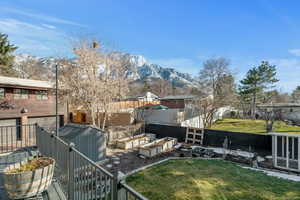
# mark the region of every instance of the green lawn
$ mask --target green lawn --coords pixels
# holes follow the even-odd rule
[[[295,182],[268,176],[264,173],[242,168],[232,163],[215,160],[207,160],[186,159],[182,160],[171,160],[146,169],[130,176],[126,179],[127,183],[150,200],[300,200],[300,182]]]
[[[266,133],[265,122],[266,121],[260,120],[242,119],[238,119],[224,118],[226,119],[216,121],[211,128],[212,129],[217,130],[221,130],[235,132],[256,133],[263,134],[261,133]],[[281,121],[276,121],[274,124],[274,132],[284,132],[296,134],[300,134],[300,127],[288,125]]]

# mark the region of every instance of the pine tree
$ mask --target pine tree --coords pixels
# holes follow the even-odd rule
[[[292,92],[292,98],[295,103],[300,103],[300,86],[295,87],[297,88]]]
[[[276,67],[275,65],[271,65],[266,61],[262,61],[260,65],[249,70],[247,73],[246,77],[242,80],[240,81],[241,85],[239,87],[239,92],[243,99],[251,99],[251,115],[254,119],[256,113],[256,109],[257,99],[258,95],[265,91],[267,89],[273,88],[275,83],[279,81],[276,77]]]
[[[13,68],[13,64],[14,56],[11,54],[18,48],[14,45],[10,44],[9,40],[8,39],[8,35],[0,33],[0,75],[4,75],[11,76],[15,74],[15,70]]]

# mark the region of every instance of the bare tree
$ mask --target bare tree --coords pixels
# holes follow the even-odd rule
[[[128,91],[128,83],[124,76],[124,71],[128,66],[129,68],[128,59],[126,55],[120,52],[108,52],[97,42],[93,42],[85,40],[76,44],[73,49],[76,59],[72,62],[67,62],[61,65],[61,78],[62,86],[68,94],[67,95],[75,105],[81,105],[89,111],[93,125],[100,127],[104,129],[106,125],[106,121],[110,114],[116,110],[112,102],[126,95]]]
[[[234,77],[229,69],[229,60],[222,58],[218,58],[214,59],[210,59],[204,62],[203,67],[199,73],[199,88],[193,90],[193,94],[198,97],[193,99],[189,108],[185,110],[191,109],[193,111],[188,111],[189,113],[193,113],[192,116],[198,116],[200,121],[201,121],[204,129],[210,127],[213,122],[217,112],[221,107],[233,104],[236,100]]]
[[[276,119],[278,119],[282,111],[280,110],[282,109],[276,109],[271,106],[272,107],[267,107],[261,106],[263,107],[258,106],[258,110],[266,124],[265,126],[266,128],[266,132],[268,133],[273,131],[273,126]]]
[[[53,76],[51,69],[51,68],[40,62],[39,61],[39,60],[32,57],[28,57],[23,60],[23,61],[14,64],[14,67],[18,75],[18,77],[27,79],[42,80],[49,80],[50,77]]]
[[[199,75],[199,81],[202,86],[208,89],[208,92],[212,94],[214,96],[216,96],[219,83],[219,80],[225,75],[230,74],[230,71],[228,67],[229,67],[230,61],[225,58],[221,57],[219,58],[215,58],[209,59],[204,62],[202,70],[200,70]]]
[[[203,126],[203,130],[202,130],[204,133],[204,129],[211,127],[212,124],[214,120],[215,115],[218,109],[218,107],[214,105],[214,101],[212,97],[211,96],[207,97],[201,97],[195,98],[188,104],[186,109],[185,110],[185,115],[190,115],[185,117],[191,118],[194,117],[198,117],[200,124],[201,122]]]

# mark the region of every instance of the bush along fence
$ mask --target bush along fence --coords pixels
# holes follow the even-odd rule
[[[224,140],[227,138],[229,143],[229,149],[238,149],[246,151],[254,151],[258,153],[266,155],[270,155],[272,151],[272,139],[271,135],[267,135],[246,133],[230,132],[226,131],[214,130],[206,129],[204,133],[204,140],[203,145],[207,146],[216,147],[223,147]],[[156,124],[147,124],[145,129],[146,133],[151,133],[156,134],[156,138],[170,137],[174,137],[178,139],[178,142],[185,142],[186,132],[186,127],[175,126]]]

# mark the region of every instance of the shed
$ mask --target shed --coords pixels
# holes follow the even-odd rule
[[[88,125],[70,124],[68,124],[59,129],[59,135],[61,139],[68,143],[72,143],[71,142],[75,144],[75,148],[81,152],[95,162],[96,162],[105,158],[106,154],[106,133],[101,130]]]

